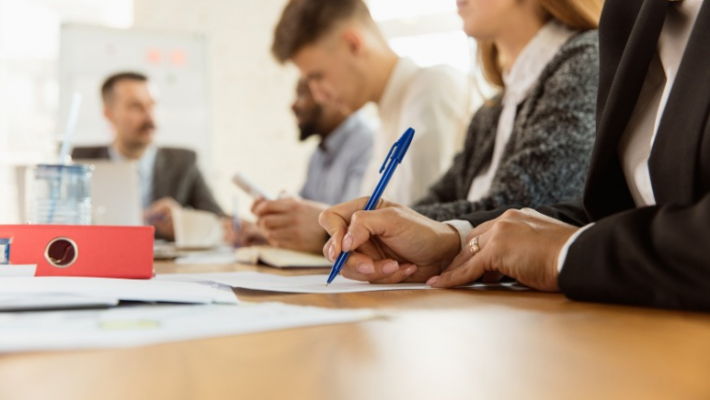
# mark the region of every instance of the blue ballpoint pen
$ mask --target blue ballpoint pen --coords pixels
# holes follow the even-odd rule
[[[413,128],[408,128],[402,135],[398,141],[394,143],[387,156],[379,172],[382,176],[367,204],[363,210],[367,211],[373,210],[377,205],[391,178],[396,168],[402,161],[412,141],[415,132]],[[330,284],[339,273],[350,255],[350,252],[341,252],[333,266],[329,275],[326,286]]]

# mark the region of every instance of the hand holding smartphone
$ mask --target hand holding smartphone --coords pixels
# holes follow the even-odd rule
[[[276,197],[269,194],[264,190],[257,185],[250,179],[245,175],[241,173],[236,173],[232,179],[233,183],[255,199],[262,198],[270,201],[276,199]]]

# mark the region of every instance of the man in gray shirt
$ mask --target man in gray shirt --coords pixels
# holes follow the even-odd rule
[[[356,198],[360,193],[362,179],[372,154],[373,131],[359,112],[347,116],[339,109],[331,105],[316,104],[306,81],[300,80],[297,87],[297,97],[292,108],[297,119],[302,141],[314,135],[320,136],[321,142],[310,160],[305,184],[300,192],[300,196],[305,199],[332,205],[341,203]]]
[[[252,208],[254,210],[268,204],[268,215],[259,215],[258,228],[252,223],[243,221],[241,232],[235,234],[229,224],[225,224],[226,241],[243,245],[259,244],[279,238],[290,238],[295,241],[289,248],[302,248],[299,242],[312,235],[322,235],[325,241],[324,231],[317,225],[314,232],[306,230],[302,236],[283,231],[291,229],[298,224],[296,219],[305,217],[317,220],[317,215],[307,214],[313,210],[319,210],[321,206],[338,204],[358,197],[365,171],[369,163],[373,149],[373,130],[359,111],[349,115],[340,108],[332,104],[320,104],[316,102],[305,79],[297,84],[296,97],[292,109],[297,119],[301,141],[315,135],[321,137],[321,142],[310,160],[305,184],[299,194],[301,199],[288,197],[266,202],[262,199],[257,199]],[[319,205],[315,209],[309,205]]]

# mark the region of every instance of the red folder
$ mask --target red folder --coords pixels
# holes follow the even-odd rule
[[[35,276],[71,276],[139,279],[150,279],[153,275],[153,253],[154,227],[55,225],[0,225],[0,240],[5,239],[9,264],[20,265],[37,265]]]

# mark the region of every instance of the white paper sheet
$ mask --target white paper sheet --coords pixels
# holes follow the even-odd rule
[[[348,323],[373,318],[376,314],[370,310],[337,310],[287,305],[278,303],[264,303],[256,305],[246,304],[236,305],[166,305],[123,307],[106,310],[61,311],[45,312],[0,313],[0,353],[128,347],[212,337],[330,324]]]
[[[36,272],[36,264],[24,265],[12,265],[0,264],[0,278],[29,277],[33,277]]]
[[[254,272],[234,272],[232,273],[177,274],[158,275],[157,279],[180,281],[212,281],[238,288],[278,292],[293,293],[345,293],[408,290],[432,290],[432,288],[424,284],[409,283],[405,284],[372,284],[352,280],[339,276],[330,286],[326,286],[327,274],[317,275],[284,276]],[[527,290],[526,288],[510,284],[494,285],[477,283],[460,287],[463,288],[484,288],[503,287],[514,290]]]
[[[211,282],[178,282],[153,279],[145,280],[69,277],[22,277],[18,278],[0,278],[0,292],[4,295],[20,295],[24,296],[41,295],[66,295],[93,298],[112,298],[129,301],[164,302],[207,304],[213,303],[236,304],[238,299],[230,287]]]
[[[12,295],[0,294],[0,311],[37,310],[87,308],[109,307],[118,305],[119,299],[112,297],[91,297],[57,294],[39,295],[35,293],[31,294],[18,294]]]

